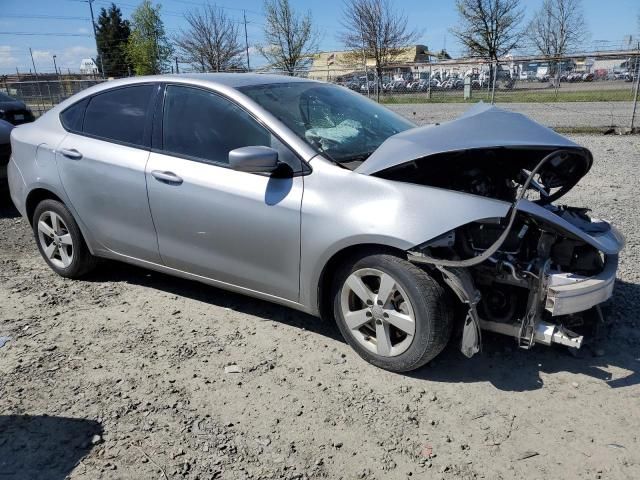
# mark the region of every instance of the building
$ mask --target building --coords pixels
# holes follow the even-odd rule
[[[336,51],[332,52],[323,52],[319,53],[314,56],[312,65],[308,73],[308,77],[312,79],[330,81],[339,81],[346,80],[352,77],[357,77],[364,74],[363,61],[363,56],[361,52],[355,51]],[[410,70],[412,65],[427,64],[435,55],[429,52],[426,46],[417,44],[405,48],[400,51],[398,55],[394,56],[393,61],[384,70],[396,69],[399,74],[406,70]],[[368,57],[366,60],[366,69],[373,72],[375,68],[375,58]]]
[[[99,69],[93,59],[89,58],[87,59],[82,59],[80,66],[80,73],[84,75],[94,75],[99,73]]]

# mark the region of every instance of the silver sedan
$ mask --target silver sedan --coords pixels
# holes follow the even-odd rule
[[[98,257],[118,260],[250,295],[335,320],[346,340],[367,361],[395,372],[418,368],[439,354],[455,331],[465,356],[480,351],[482,329],[511,335],[520,347],[557,343],[579,349],[587,332],[576,331],[598,312],[598,304],[610,298],[623,239],[612,225],[589,217],[585,209],[556,206],[552,203],[585,176],[593,161],[589,151],[522,116],[479,104],[459,119],[445,124],[420,128],[360,95],[338,86],[296,78],[246,74],[213,74],[143,77],[107,82],[83,91],[47,112],[37,122],[14,129],[8,175],[12,200],[33,228],[37,246],[45,261],[59,275],[76,279],[94,268]]]

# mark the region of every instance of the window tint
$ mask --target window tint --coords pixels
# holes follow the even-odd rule
[[[86,98],[65,109],[60,115],[61,121],[65,129],[74,132],[82,132],[82,126],[85,110],[89,100],[90,99]]]
[[[220,163],[228,163],[228,153],[233,149],[246,146],[270,146],[277,148],[270,133],[245,111],[223,97],[200,89],[180,86],[168,86],[166,92],[163,119],[163,149],[168,152]]]
[[[116,89],[96,95],[91,100],[86,110],[83,129],[84,133],[111,140],[142,146],[146,144],[144,136],[146,121],[146,116],[154,87],[153,85],[141,85]]]

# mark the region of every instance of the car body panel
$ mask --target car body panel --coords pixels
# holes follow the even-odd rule
[[[324,158],[318,157],[311,162],[315,173],[305,178],[305,190],[302,211],[301,298],[301,302],[315,309],[318,303],[317,289],[324,266],[333,255],[348,247],[371,244],[384,245],[401,250],[406,250],[449,231],[458,226],[474,221],[505,216],[510,208],[510,203],[442,189],[386,180],[339,168]],[[437,206],[447,204],[446,209]]]
[[[279,178],[233,170],[227,167],[165,155],[152,152],[146,171],[149,200],[158,237],[159,250],[164,264],[169,267],[240,286],[298,302],[299,288],[300,234],[300,212],[303,190],[303,176]],[[183,181],[179,184],[164,183],[152,175],[153,171],[171,171]]]

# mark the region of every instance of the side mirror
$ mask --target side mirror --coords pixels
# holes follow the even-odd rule
[[[275,171],[279,167],[278,156],[278,152],[272,148],[264,146],[249,146],[235,149],[229,152],[229,164],[234,170],[246,172],[261,173],[270,173]]]

